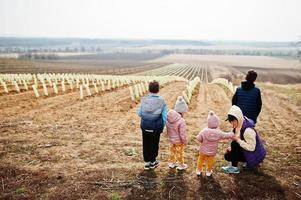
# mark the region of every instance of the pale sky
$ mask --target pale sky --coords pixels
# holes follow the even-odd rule
[[[301,0],[0,0],[0,36],[52,37],[77,37],[100,38],[141,39],[186,39],[209,40],[242,40],[265,41],[296,41],[301,34]]]

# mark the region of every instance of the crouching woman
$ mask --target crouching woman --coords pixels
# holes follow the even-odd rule
[[[257,168],[260,163],[264,160],[266,153],[264,146],[259,135],[256,131],[254,122],[246,117],[243,116],[241,109],[237,106],[233,105],[230,109],[228,113],[228,120],[231,124],[233,128],[233,132],[235,133],[235,137],[231,143],[231,147],[227,149],[227,150],[224,156],[225,160],[231,162],[231,165],[226,166],[222,167],[222,171],[226,173],[239,173],[240,171],[238,167],[238,162],[245,162],[247,167],[251,169]]]

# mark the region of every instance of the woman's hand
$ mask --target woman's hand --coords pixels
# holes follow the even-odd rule
[[[226,153],[232,152],[231,151],[231,147],[228,147],[225,152]]]
[[[233,138],[231,139],[234,141],[238,141],[240,138],[240,136],[235,134]]]

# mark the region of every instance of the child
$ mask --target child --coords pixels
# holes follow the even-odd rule
[[[178,96],[175,106],[175,109],[173,109],[177,112],[183,117],[184,113],[188,111],[188,107],[183,97],[182,96]]]
[[[138,109],[138,114],[141,119],[141,124],[140,126],[142,131],[143,147],[143,155],[145,163],[144,168],[145,170],[154,169],[159,165],[159,161],[157,159],[159,147],[160,135],[163,131],[164,126],[167,118],[167,106],[163,98],[158,95],[159,89],[159,84],[157,81],[149,82],[149,94],[141,99],[141,104]]]
[[[184,100],[180,95],[176,101],[175,110],[171,110],[168,112],[167,119],[167,125],[166,123],[167,130],[167,134],[169,138],[171,144],[170,147],[170,158],[169,168],[173,168],[177,167],[177,170],[184,170],[187,168],[187,164],[184,163],[184,146],[187,145],[187,137],[185,120],[182,117],[184,112],[187,112],[188,108],[188,107]]]
[[[197,139],[200,144],[200,149],[197,166],[197,175],[199,176],[202,174],[203,170],[203,165],[207,160],[207,167],[206,176],[211,176],[213,172],[212,171],[214,159],[217,152],[217,149],[219,140],[224,139],[229,139],[233,137],[234,137],[234,133],[230,132],[231,133],[225,133],[218,129],[217,129],[219,125],[219,118],[215,115],[213,111],[210,111],[208,115],[207,122],[208,120],[208,128],[205,128],[198,134]]]

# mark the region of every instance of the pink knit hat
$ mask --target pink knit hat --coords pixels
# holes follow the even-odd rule
[[[208,118],[207,117],[208,124],[208,128],[217,128],[219,125],[219,118],[215,115],[213,111],[209,111]]]

